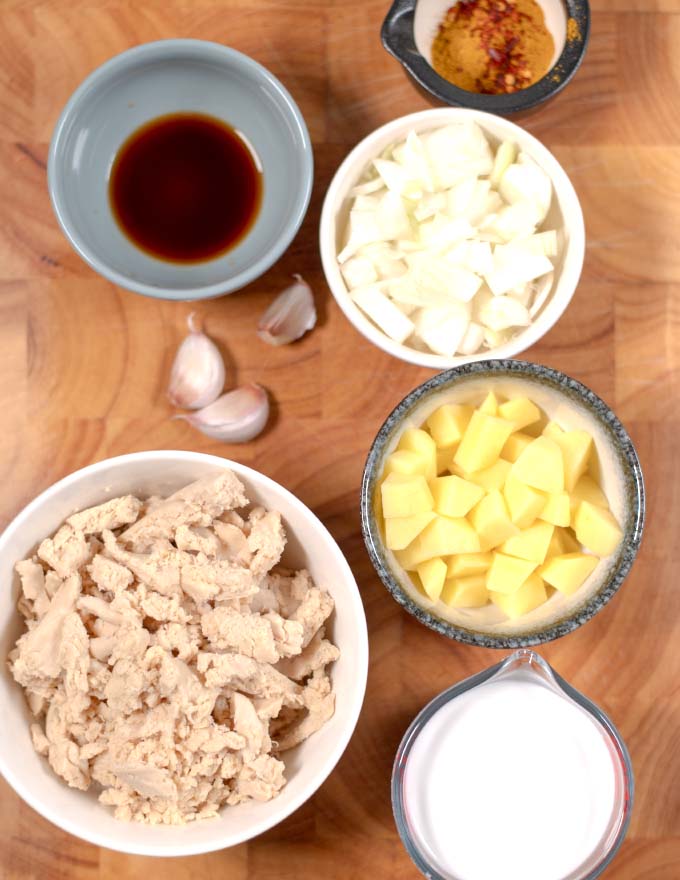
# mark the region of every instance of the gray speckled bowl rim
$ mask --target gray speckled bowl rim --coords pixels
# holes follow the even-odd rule
[[[620,824],[608,850],[597,864],[584,876],[582,880],[594,880],[602,874],[612,861],[619,850],[629,828],[633,808],[635,788],[634,775],[630,754],[620,733],[609,717],[593,702],[563,679],[545,659],[533,651],[520,649],[499,663],[459,682],[444,690],[423,707],[408,727],[396,752],[391,779],[391,801],[396,826],[403,844],[414,863],[423,874],[431,880],[447,880],[430,863],[410,833],[403,796],[404,776],[409,754],[418,735],[435,713],[447,703],[467,691],[522,665],[529,665],[554,689],[560,689],[571,699],[596,719],[609,737],[623,774],[622,806],[623,810]]]
[[[362,535],[371,561],[380,579],[396,601],[424,625],[447,637],[463,643],[488,648],[508,649],[533,646],[557,639],[577,629],[601,610],[618,590],[629,572],[640,546],[645,518],[645,491],[641,466],[634,445],[622,424],[607,404],[586,386],[558,370],[523,360],[487,360],[467,364],[441,372],[412,390],[389,414],[377,434],[368,454],[362,477],[360,505]],[[455,384],[465,376],[492,377],[498,373],[546,384],[563,394],[566,398],[589,410],[609,435],[623,471],[628,510],[620,549],[604,578],[603,587],[581,606],[575,609],[566,617],[544,628],[535,629],[524,634],[491,634],[474,631],[443,620],[415,602],[404,592],[391,570],[373,509],[373,498],[385,450],[414,407],[427,397]]]

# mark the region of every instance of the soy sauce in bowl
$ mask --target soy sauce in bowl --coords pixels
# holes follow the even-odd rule
[[[236,130],[217,118],[197,113],[177,113],[154,119],[134,132],[120,148],[112,166],[109,185],[109,201],[118,225],[129,240],[150,255],[170,262],[185,263],[203,262],[222,255],[236,246],[253,226],[261,205],[263,176],[259,161],[249,144]]]

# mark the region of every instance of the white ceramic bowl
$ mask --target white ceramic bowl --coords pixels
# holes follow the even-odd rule
[[[580,278],[585,250],[585,232],[582,212],[578,198],[568,177],[553,155],[533,136],[511,121],[491,114],[465,108],[440,108],[419,112],[393,120],[370,134],[351,151],[337,171],[326,194],[320,221],[320,246],[323,268],[330,290],[349,321],[369,340],[388,353],[407,362],[438,370],[459,366],[472,361],[513,357],[537,342],[557,321],[568,306]],[[341,247],[350,205],[349,192],[359,180],[369,163],[389,145],[405,138],[409,131],[423,132],[462,120],[473,120],[480,126],[494,147],[502,140],[511,140],[539,164],[552,180],[554,196],[543,228],[558,230],[562,245],[556,263],[554,288],[546,304],[531,325],[520,332],[504,345],[481,351],[474,355],[448,358],[432,353],[423,352],[392,340],[365,316],[350,298],[336,258]]]
[[[316,516],[286,489],[246,466],[207,454],[176,451],[152,451],[115,457],[79,470],[47,489],[20,512],[0,538],[0,581],[6,586],[0,597],[0,704],[3,708],[2,735],[0,739],[0,771],[10,785],[31,807],[59,827],[96,845],[130,853],[157,856],[185,856],[224,848],[246,841],[280,822],[313,795],[338,762],[355,728],[363,700],[367,675],[368,645],[364,611],[356,582],[340,549]],[[210,475],[226,467],[232,469],[244,483],[250,499],[282,513],[288,539],[284,561],[298,567],[306,567],[317,582],[328,587],[336,603],[330,632],[342,654],[332,667],[332,678],[337,697],[335,715],[322,729],[285,756],[287,783],[278,797],[266,803],[253,802],[223,809],[218,819],[193,822],[183,827],[148,826],[116,820],[108,807],[99,804],[95,791],[83,792],[69,788],[33,750],[29,733],[30,716],[21,690],[8,671],[5,658],[24,627],[16,608],[19,586],[12,567],[58,527],[70,513],[123,493],[167,494],[196,479]]]

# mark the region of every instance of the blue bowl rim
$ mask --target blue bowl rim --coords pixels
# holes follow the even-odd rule
[[[215,298],[242,288],[266,272],[283,254],[297,233],[307,212],[312,192],[314,169],[313,151],[307,126],[299,108],[287,89],[267,68],[243,53],[220,43],[196,39],[165,39],[142,44],[124,51],[107,60],[86,77],[71,95],[63,109],[53,131],[49,149],[47,170],[48,188],[53,209],[61,228],[72,247],[89,266],[114,284],[149,297],[167,300],[184,301]],[[92,89],[98,87],[112,75],[140,59],[157,60],[163,58],[171,58],[176,54],[203,53],[207,52],[241,66],[252,76],[264,80],[280,94],[302,139],[305,159],[303,174],[295,214],[276,244],[251,265],[236,275],[214,284],[169,290],[139,281],[115,270],[83,243],[75,229],[69,224],[59,191],[57,162],[65,133],[76,114],[83,96]]]
[[[378,432],[369,450],[362,477],[360,500],[361,531],[369,557],[380,579],[395,600],[424,625],[447,637],[463,643],[488,648],[504,649],[530,647],[548,642],[570,633],[589,620],[604,607],[618,590],[631,569],[642,539],[646,506],[644,480],[638,456],[630,436],[609,406],[587,386],[558,370],[528,361],[490,359],[466,364],[440,372],[415,388],[390,412]],[[382,548],[382,540],[373,510],[373,498],[378,476],[377,471],[383,451],[410,411],[428,393],[453,385],[458,378],[473,374],[488,375],[495,373],[512,374],[545,382],[588,407],[611,434],[633,496],[619,554],[601,588],[583,605],[575,609],[566,617],[542,629],[522,634],[490,634],[467,629],[439,618],[407,596],[392,573]]]

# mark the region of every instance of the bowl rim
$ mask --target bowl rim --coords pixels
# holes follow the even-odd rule
[[[469,91],[456,86],[438,74],[417,48],[414,33],[415,12],[418,0],[394,0],[382,24],[381,31],[381,41],[385,49],[398,61],[423,90],[446,105],[482,110],[498,114],[511,114],[529,110],[557,95],[571,80],[578,70],[585,56],[590,34],[590,10],[588,0],[564,0],[566,18],[576,20],[581,39],[567,40],[559,57],[540,80],[529,87],[510,94],[488,95]]]
[[[242,833],[196,844],[179,844],[163,847],[153,844],[127,846],[95,830],[83,828],[67,816],[44,805],[34,787],[26,784],[5,759],[4,751],[0,748],[0,774],[16,793],[34,810],[56,826],[81,839],[99,846],[125,853],[161,857],[191,856],[227,848],[252,839],[283,821],[315,794],[338,763],[355,731],[364,701],[368,671],[369,644],[365,612],[356,579],[340,547],[317,515],[289,490],[271,478],[239,462],[206,453],[178,450],[151,450],[110,457],[76,470],[49,486],[19,511],[0,535],[0,556],[8,551],[13,537],[41,506],[49,503],[54,494],[86,477],[95,475],[114,464],[124,466],[127,462],[166,461],[169,467],[177,461],[213,465],[231,470],[255,484],[282,494],[293,507],[312,520],[325,536],[342,576],[355,589],[349,591],[351,613],[355,626],[355,640],[350,647],[356,657],[359,671],[346,702],[348,709],[345,728],[334,747],[325,757],[312,787],[302,791],[279,813],[263,819]]]
[[[574,187],[566,172],[551,151],[533,135],[514,122],[487,112],[464,107],[441,107],[427,109],[393,119],[371,132],[354,146],[337,169],[326,192],[320,217],[319,240],[322,266],[327,284],[334,298],[347,319],[366,339],[387,353],[403,361],[438,371],[492,358],[509,358],[521,353],[541,339],[557,322],[566,310],[578,286],[585,257],[585,227],[582,208]],[[483,129],[500,129],[505,137],[519,141],[550,176],[555,197],[559,202],[569,228],[569,238],[557,284],[548,302],[530,326],[503,345],[471,355],[462,355],[449,358],[433,353],[423,352],[392,340],[361,312],[351,299],[338,266],[336,242],[331,234],[339,209],[347,197],[347,193],[369,161],[363,154],[377,155],[384,144],[399,137],[405,129],[425,131],[433,127],[468,118],[475,122]]]
[[[288,90],[267,68],[247,55],[228,46],[213,41],[180,38],[152,41],[135,46],[110,58],[92,71],[71,94],[55,125],[50,142],[47,167],[48,188],[52,207],[62,231],[77,254],[95,271],[118,286],[152,298],[175,301],[189,301],[214,298],[239,290],[262,275],[281,257],[296,235],[305,217],[311,197],[314,174],[314,160],[310,135],[302,113]],[[190,286],[168,290],[136,279],[113,268],[84,242],[70,221],[63,194],[65,182],[60,174],[58,163],[67,129],[76,117],[83,97],[106,82],[110,77],[142,60],[153,61],[191,56],[215,59],[240,66],[252,78],[267,82],[281,97],[290,119],[303,142],[303,168],[294,214],[274,246],[239,273],[222,281],[200,286]]]
[[[361,528],[368,555],[378,576],[393,598],[421,623],[440,634],[462,643],[489,648],[510,649],[531,647],[555,640],[575,630],[596,615],[618,591],[633,565],[642,539],[646,507],[644,482],[641,465],[634,445],[625,428],[609,406],[587,386],[557,369],[522,360],[486,360],[463,365],[437,374],[419,385],[405,396],[388,414],[371,445],[363,471],[360,498]],[[431,391],[453,387],[458,379],[474,374],[487,375],[494,373],[532,378],[547,382],[562,393],[580,401],[591,410],[612,435],[626,475],[632,485],[633,497],[630,507],[630,535],[624,534],[618,559],[613,563],[601,588],[582,605],[575,608],[565,617],[527,634],[493,634],[467,629],[438,617],[406,595],[391,571],[383,550],[383,543],[373,510],[372,499],[378,477],[377,468],[386,446],[416,404]]]

